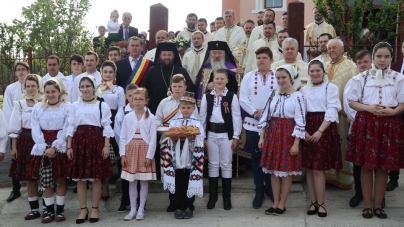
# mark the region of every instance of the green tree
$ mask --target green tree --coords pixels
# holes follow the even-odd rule
[[[62,62],[61,71],[68,75],[70,69],[68,63],[68,57],[76,53],[83,54],[92,49],[89,32],[84,25],[84,19],[90,8],[89,0],[37,0],[28,7],[23,7],[21,20],[14,19],[11,25],[0,24],[0,46],[2,54],[15,55],[26,58],[28,47],[32,47],[33,52],[33,67],[32,72],[42,75],[46,73],[45,60],[47,56],[54,54],[62,58]]]
[[[366,45],[373,45],[381,41],[391,41],[397,38],[402,32],[400,24],[404,17],[404,12],[401,8],[401,6],[404,2],[404,0],[391,1],[385,0],[382,5],[375,5],[373,0],[313,0],[319,13],[325,18],[326,22],[334,26],[337,32],[348,48],[347,51],[350,57],[354,56],[360,49],[364,49]],[[371,31],[367,34],[373,36],[370,44],[367,35],[362,35],[364,29],[362,26],[365,20],[367,23],[367,28]]]

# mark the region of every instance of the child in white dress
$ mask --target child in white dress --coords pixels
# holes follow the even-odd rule
[[[131,206],[131,210],[129,214],[125,216],[124,220],[128,221],[136,218],[136,220],[143,220],[145,216],[144,213],[144,209],[147,198],[148,190],[148,180],[156,180],[156,169],[154,160],[154,155],[156,146],[157,126],[155,118],[145,107],[148,101],[148,94],[145,88],[136,89],[132,99],[134,111],[127,114],[124,118],[120,135],[120,139],[119,143],[122,167],[121,178],[129,181],[129,193]],[[139,211],[136,210],[137,204],[137,198],[138,194],[137,181],[140,181],[140,198]]]
[[[118,35],[120,25],[118,21],[119,15],[118,11],[117,10],[113,10],[110,15],[110,19],[112,19],[107,23],[108,35],[107,40],[108,38],[108,43],[120,41],[122,38]]]

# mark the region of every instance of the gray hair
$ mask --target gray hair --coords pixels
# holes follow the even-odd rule
[[[296,49],[300,48],[298,47],[298,43],[296,39],[292,38],[288,37],[290,38],[286,38],[282,43],[282,49],[285,49],[285,46],[288,45],[293,44],[296,48]]]
[[[344,44],[342,40],[340,39],[335,38],[330,40],[329,40],[326,46],[327,46],[327,50],[331,42],[332,43],[334,41],[338,43],[340,47],[344,47]]]
[[[231,14],[234,16],[235,15],[233,10],[229,9],[229,10],[224,11],[223,15],[224,15],[228,14],[226,15]]]
[[[130,12],[126,12],[124,13],[123,13],[122,17],[124,17],[128,15],[129,16],[132,18],[132,16]]]

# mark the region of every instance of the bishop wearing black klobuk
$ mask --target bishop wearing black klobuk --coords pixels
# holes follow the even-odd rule
[[[155,114],[160,101],[172,94],[171,93],[170,88],[171,79],[174,75],[178,74],[182,74],[186,80],[187,91],[194,92],[195,88],[194,85],[187,72],[182,66],[178,51],[176,47],[175,43],[169,42],[162,42],[158,44],[156,51],[154,66],[148,69],[148,70],[140,85],[141,87],[145,87],[149,93],[149,102],[148,106],[152,114]],[[168,52],[172,52],[171,58],[164,55]]]
[[[197,100],[197,106],[200,107],[201,100],[204,93],[210,91],[208,88],[208,84],[213,81],[213,72],[218,69],[222,68],[226,69],[229,77],[229,81],[226,86],[228,90],[236,94],[237,94],[238,86],[236,75],[237,70],[237,66],[236,61],[231,51],[226,42],[222,41],[208,41],[208,46],[204,60],[200,70],[199,71],[195,83],[196,89],[195,96]],[[219,56],[213,53],[219,50],[225,53]]]

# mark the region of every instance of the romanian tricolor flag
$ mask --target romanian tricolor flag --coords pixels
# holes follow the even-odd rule
[[[147,70],[150,63],[150,60],[145,58],[142,56],[141,55],[135,66],[129,78],[128,79],[125,87],[130,84],[134,84],[139,85],[143,78]]]

